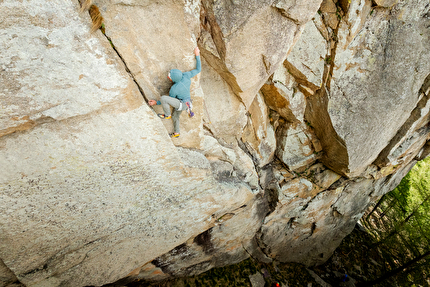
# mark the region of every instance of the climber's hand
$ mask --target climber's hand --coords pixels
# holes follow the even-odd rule
[[[157,104],[157,101],[153,100],[149,100],[148,103],[150,106],[153,106]]]
[[[195,55],[198,56],[200,55],[200,51],[198,47],[196,47],[194,51]]]

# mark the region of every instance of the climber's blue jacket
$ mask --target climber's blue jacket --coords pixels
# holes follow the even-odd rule
[[[178,99],[184,103],[190,101],[191,95],[190,97],[190,92],[191,78],[201,72],[201,63],[200,56],[196,56],[196,69],[188,72],[182,73],[179,69],[174,69],[170,70],[170,77],[174,84],[170,89],[169,96]],[[158,100],[157,105],[161,104]]]

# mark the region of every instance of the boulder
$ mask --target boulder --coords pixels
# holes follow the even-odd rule
[[[265,281],[263,276],[260,272],[256,272],[258,273],[249,276],[249,281],[250,279],[251,285],[253,287],[264,287],[265,283]]]

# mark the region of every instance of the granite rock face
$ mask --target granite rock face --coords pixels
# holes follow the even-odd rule
[[[429,133],[430,54],[429,47],[430,4],[423,1],[309,1],[251,0],[241,1],[179,0],[172,1],[102,0],[93,1],[103,16],[103,29],[90,34],[91,19],[87,11],[80,12],[80,1],[46,0],[13,1],[3,0],[0,4],[0,104],[0,262],[0,286],[97,286],[140,279],[156,281],[171,277],[198,274],[214,267],[237,263],[251,256],[262,261],[298,262],[310,266],[325,262],[369,206],[395,187],[416,162],[430,154]],[[191,90],[195,116],[181,115],[181,137],[171,139],[172,122],[157,117],[161,106],[150,107],[146,101],[167,94],[171,85],[166,76],[170,69],[193,70],[196,64],[193,50],[198,45],[201,51],[202,72],[192,79]]]

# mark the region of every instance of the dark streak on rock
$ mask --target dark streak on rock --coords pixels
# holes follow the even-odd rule
[[[211,241],[211,235],[212,227],[204,232],[198,235],[194,238],[194,243],[195,243],[203,248],[203,251],[207,254],[212,254],[214,250],[214,247],[212,242]]]

